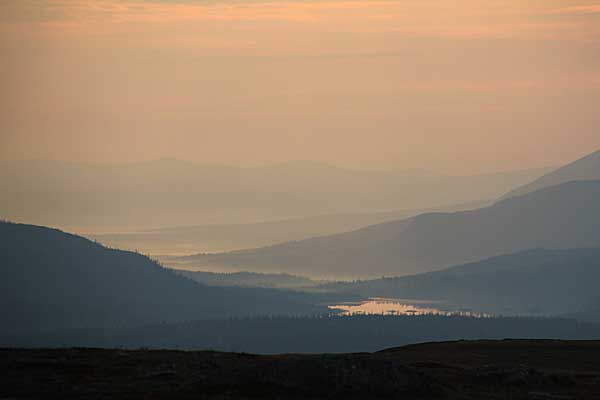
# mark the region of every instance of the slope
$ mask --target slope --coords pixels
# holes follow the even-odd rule
[[[204,286],[161,267],[155,262],[140,254],[106,248],[86,239],[44,227],[0,222],[0,319],[3,325],[3,332],[52,330],[86,328],[108,328],[149,323],[169,322],[208,318],[225,318],[231,316],[283,314],[310,314],[320,312],[325,309],[311,305],[309,295],[266,289],[220,288]]]
[[[535,248],[558,248],[594,247],[600,245],[600,181],[568,182],[521,196],[505,199],[489,207],[465,212],[424,214],[404,220],[375,225],[347,233],[284,243],[268,247],[226,253],[191,256],[183,259],[197,266],[225,267],[243,270],[282,272],[325,278],[372,278],[387,275],[397,276],[430,271],[504,254]]]

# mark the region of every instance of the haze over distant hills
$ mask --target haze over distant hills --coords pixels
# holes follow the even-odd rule
[[[509,192],[503,198],[522,195],[542,188],[576,180],[600,180],[600,149],[556,170],[552,171],[530,183]]]
[[[490,204],[490,200],[423,210],[402,210],[376,213],[334,214],[292,219],[241,224],[184,226],[168,228],[146,229],[118,232],[90,233],[84,230],[78,233],[112,247],[135,250],[156,256],[162,259],[172,261],[171,256],[179,256],[193,254],[200,252],[222,252],[270,245],[286,241],[304,239],[310,237],[346,232],[370,225],[410,217],[424,212],[441,211],[457,211],[475,208]]]
[[[357,278],[371,278],[383,275],[396,276],[437,270],[454,265],[475,261],[489,257],[540,247],[559,249],[600,246],[600,181],[575,181],[542,189],[525,195],[508,198],[488,207],[465,212],[424,214],[408,219],[369,226],[352,232],[285,243],[263,248],[245,250],[227,253],[191,256],[183,259],[199,267],[209,266],[239,270],[282,272],[320,277]]]
[[[219,288],[202,285],[166,269],[144,256],[134,253],[106,248],[86,239],[44,227],[0,222],[0,317],[3,326],[2,333],[15,332],[37,332],[82,329],[109,329],[140,324],[182,321],[211,318],[226,318],[230,316],[312,314],[327,311],[324,307],[313,306],[310,295],[267,289],[233,288]]]
[[[548,169],[541,169],[471,176],[444,176],[420,170],[352,170],[315,162],[300,161],[262,167],[246,168],[204,165],[174,160],[160,160],[151,162],[122,165],[93,165],[48,161],[24,161],[2,162],[0,166],[0,207],[3,217],[10,220],[65,227],[93,227],[95,232],[114,227],[145,227],[166,227],[190,225],[231,224],[294,218],[328,214],[368,213],[392,210],[425,209],[494,198],[545,173]]]

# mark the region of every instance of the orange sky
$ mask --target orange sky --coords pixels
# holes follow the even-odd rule
[[[529,1],[462,0],[286,1],[145,1],[22,0],[0,3],[0,48],[2,64],[0,106],[0,159],[39,158],[117,162],[172,157],[207,163],[251,165],[297,159],[309,159],[356,167],[420,167],[450,173],[471,173],[559,164],[600,148],[600,2],[559,0]]]

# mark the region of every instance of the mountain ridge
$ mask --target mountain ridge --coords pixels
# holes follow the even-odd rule
[[[501,200],[510,197],[522,195],[542,188],[576,180],[580,181],[585,180],[600,180],[600,149],[564,166],[543,175],[532,182],[515,189],[502,196]]]
[[[596,284],[600,279],[600,247],[561,250],[538,248],[498,256],[437,271],[401,277],[392,277],[366,281],[330,283],[319,286],[320,290],[352,293],[365,297],[384,297],[434,301],[441,301],[458,309],[468,309],[487,313],[509,315],[561,315],[571,313],[600,313],[600,299]]]
[[[235,267],[242,270],[254,270],[258,272],[284,272],[326,278],[340,274],[345,278],[366,278],[381,275],[403,275],[440,269],[497,255],[538,247],[564,248],[575,247],[594,247],[600,243],[600,181],[574,181],[542,189],[520,196],[507,198],[485,208],[460,212],[423,214],[404,220],[387,222],[340,234],[283,243],[263,248],[242,250],[236,252],[184,257],[187,262],[196,262],[196,266],[209,265]],[[369,274],[362,272],[368,268]]]

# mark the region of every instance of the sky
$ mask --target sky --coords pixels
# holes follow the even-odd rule
[[[313,160],[357,168],[424,168],[445,173],[468,174],[563,164],[600,148],[600,0],[377,0],[261,1],[21,0],[0,2],[0,159],[50,159],[107,163],[133,162],[170,157],[202,163],[250,166],[296,160]]]

